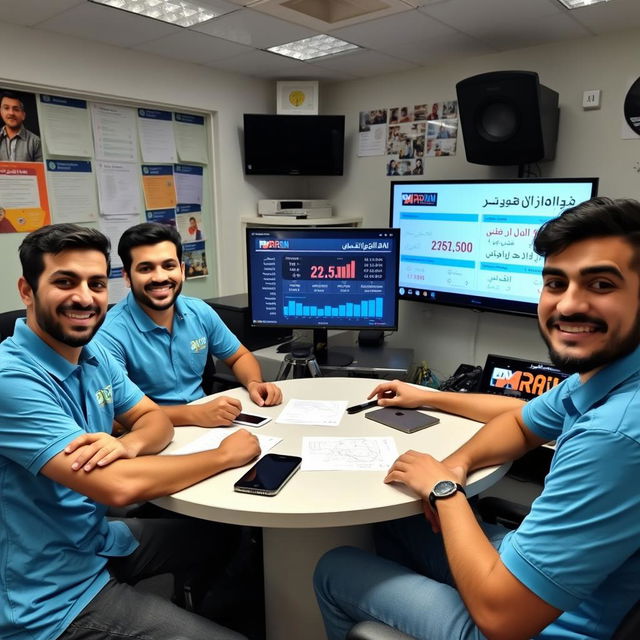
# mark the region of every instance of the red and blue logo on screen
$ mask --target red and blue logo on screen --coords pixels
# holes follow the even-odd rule
[[[434,193],[416,192],[418,193],[402,193],[401,196],[403,205],[408,206],[437,206],[438,194]]]

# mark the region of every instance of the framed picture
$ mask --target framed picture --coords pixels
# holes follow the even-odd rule
[[[306,115],[318,115],[318,81],[277,81],[277,114],[282,115],[293,115],[297,114]]]

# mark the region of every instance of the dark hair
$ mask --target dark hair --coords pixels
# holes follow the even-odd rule
[[[135,225],[126,230],[122,235],[119,241],[118,248],[118,253],[122,261],[124,270],[128,274],[130,274],[132,261],[131,250],[139,246],[154,245],[166,241],[172,242],[176,248],[176,253],[179,261],[182,262],[182,244],[180,235],[174,226],[151,222]]]
[[[58,254],[65,250],[77,249],[84,250],[95,250],[101,252],[105,257],[107,264],[107,275],[110,271],[110,240],[98,230],[73,224],[54,224],[42,227],[28,234],[24,239],[19,248],[19,255],[22,267],[23,276],[29,284],[32,290],[36,293],[39,278],[44,270],[44,254]]]
[[[534,242],[534,249],[539,255],[545,257],[561,252],[570,245],[582,240],[601,237],[621,237],[633,247],[635,254],[632,266],[636,268],[640,266],[640,202],[630,199],[613,199],[605,197],[596,197],[566,210],[559,216],[544,223],[537,233]]]
[[[14,92],[7,91],[3,91],[0,97],[0,104],[2,101],[2,99],[6,98],[16,100],[19,102],[21,107],[24,112],[25,111],[23,98],[18,94]]]

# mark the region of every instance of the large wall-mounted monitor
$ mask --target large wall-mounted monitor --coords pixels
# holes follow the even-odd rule
[[[315,330],[314,345],[327,344],[326,331],[330,329],[377,330],[396,330],[398,325],[398,262],[400,238],[398,229],[330,228],[319,227],[302,229],[266,228],[248,228],[246,234],[247,245],[249,306],[252,325],[259,327],[280,327]],[[319,360],[327,357],[326,353],[315,353]]]
[[[246,175],[343,175],[344,141],[345,118],[341,115],[286,115],[244,114],[244,165]]]
[[[390,226],[401,229],[401,249],[398,293],[401,299],[405,299],[525,315],[535,315],[542,282],[541,272],[543,261],[533,250],[532,244],[536,231],[545,221],[558,215],[564,210],[596,195],[598,178],[582,178],[578,179],[543,179],[464,181],[392,181],[390,189]]]

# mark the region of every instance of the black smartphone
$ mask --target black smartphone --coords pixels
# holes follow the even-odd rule
[[[269,422],[271,419],[270,417],[262,416],[254,414],[250,414],[242,412],[233,420],[233,424],[255,427],[260,427]]]
[[[240,492],[270,496],[276,495],[300,467],[302,457],[280,454],[269,453],[262,458],[234,484],[234,490]]]

